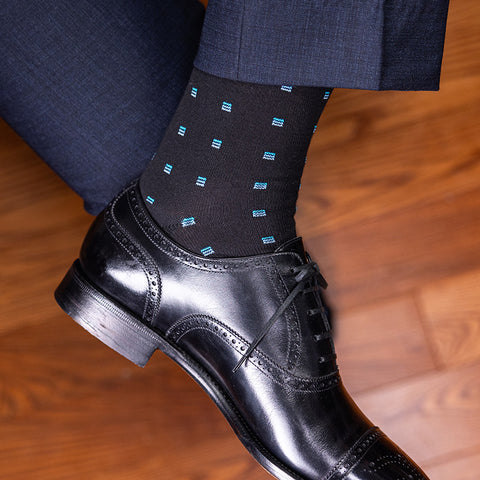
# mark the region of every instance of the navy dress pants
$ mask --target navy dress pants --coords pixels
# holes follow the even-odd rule
[[[0,114],[17,132],[84,200],[87,211],[96,214],[128,183],[139,176],[155,151],[181,97],[193,66],[217,76],[254,83],[300,85],[385,90],[437,90],[439,82],[448,0],[210,0],[205,17],[203,6],[195,0],[78,0],[72,3],[53,0],[0,0],[0,51],[2,62],[0,69]]]

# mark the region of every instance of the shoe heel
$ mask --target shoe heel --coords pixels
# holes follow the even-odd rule
[[[144,367],[161,342],[157,334],[149,329],[132,315],[116,304],[86,279],[77,260],[72,266],[58,287],[55,292],[55,298],[60,307],[79,324],[90,333],[108,346],[139,366]]]

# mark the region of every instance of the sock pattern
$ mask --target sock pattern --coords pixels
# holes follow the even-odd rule
[[[283,243],[296,236],[294,216],[299,186],[309,144],[319,117],[330,95],[331,89],[308,87],[258,85],[224,79],[194,70],[182,100],[159,148],[140,179],[140,188],[148,209],[156,221],[177,243],[190,250],[205,256],[222,257],[244,256],[272,252]]]

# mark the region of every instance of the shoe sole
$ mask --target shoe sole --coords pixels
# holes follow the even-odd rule
[[[152,330],[137,317],[109,297],[86,278],[77,259],[55,291],[55,298],[60,307],[76,322],[96,338],[140,367],[144,367],[155,351],[159,350],[171,358],[193,378],[206,392],[210,396],[227,420],[242,443],[255,459],[271,474],[280,480],[305,480],[305,478],[294,472],[271,453],[260,441],[250,429],[236,408],[233,402],[206,370],[189,355],[158,332]]]

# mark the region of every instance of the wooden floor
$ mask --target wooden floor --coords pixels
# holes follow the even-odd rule
[[[433,480],[478,480],[480,468],[480,55],[479,0],[452,0],[440,93],[336,91],[323,116],[309,154],[298,207],[298,228],[329,281],[329,299],[335,310],[339,361],[344,381],[364,411],[422,465]],[[146,369],[139,369],[88,335],[56,306],[52,292],[77,253],[91,218],[82,211],[82,203],[4,123],[0,127],[0,244],[1,255],[0,386],[0,478],[11,480],[76,479],[255,480],[270,478],[249,456],[206,395],[176,365],[161,354],[156,354]]]

